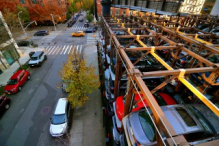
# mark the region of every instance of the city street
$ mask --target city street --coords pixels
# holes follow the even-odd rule
[[[83,57],[83,51],[86,46],[93,44],[95,44],[95,38],[93,38],[93,34],[86,34],[85,37],[71,37],[72,32],[80,30],[84,30],[85,13],[79,18],[84,18],[84,22],[76,22],[71,28],[67,28],[62,31],[53,31],[50,35],[46,36],[33,36],[31,39],[41,47],[44,48],[48,59],[43,63],[41,67],[30,68],[29,71],[31,75],[31,79],[23,86],[22,91],[13,95],[8,95],[11,100],[10,108],[0,119],[0,145],[12,146],[16,146],[31,145],[31,146],[38,145],[38,146],[45,145],[49,146],[60,145],[64,144],[62,139],[55,138],[51,137],[49,132],[50,118],[52,116],[58,98],[63,97],[67,97],[60,87],[62,82],[58,75],[59,71],[62,67],[63,62],[67,61],[67,56],[75,51],[79,52]]]

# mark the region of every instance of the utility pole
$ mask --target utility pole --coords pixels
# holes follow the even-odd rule
[[[23,12],[21,10],[18,14],[18,19],[22,29],[25,36],[26,37],[27,36],[24,28],[23,27],[23,26],[20,19],[19,14]]]
[[[54,26],[54,30],[56,31],[56,28],[54,19],[53,14],[49,14],[51,15]]]

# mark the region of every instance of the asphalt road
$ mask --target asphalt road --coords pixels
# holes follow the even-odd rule
[[[0,146],[20,146],[27,145],[36,146],[34,145],[40,146],[44,145],[49,146],[60,145],[64,145],[63,141],[59,139],[51,137],[49,133],[50,118],[52,115],[58,98],[62,97],[66,97],[66,94],[59,88],[62,82],[58,75],[60,69],[61,69],[63,62],[67,60],[67,57],[74,49],[80,51],[83,55],[84,44],[88,37],[72,38],[71,34],[74,27],[79,27],[83,26],[84,22],[77,22],[73,27],[63,31],[51,41],[53,45],[46,47],[46,51],[48,59],[43,63],[41,67],[30,68],[31,80],[26,82],[22,89],[22,91],[18,93],[13,95],[9,95],[9,98],[12,100],[10,108],[0,119]],[[36,40],[40,40],[43,38],[38,36]],[[69,47],[67,51],[67,46]]]

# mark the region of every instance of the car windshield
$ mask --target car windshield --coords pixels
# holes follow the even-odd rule
[[[58,124],[62,124],[66,122],[66,115],[64,114],[60,114],[58,115],[53,115],[52,120],[52,124],[56,124],[54,125]]]
[[[13,85],[17,84],[17,79],[10,79],[7,84],[9,85]]]
[[[31,60],[38,60],[38,57],[31,57]]]
[[[155,93],[156,94],[153,94],[156,99],[156,100],[160,106],[168,105],[167,104],[165,101],[159,94]]]
[[[202,126],[205,130],[205,132],[210,133],[208,134],[213,134],[214,132],[213,131],[214,129],[210,123],[206,118],[199,110],[197,107],[189,107],[190,111],[192,111],[192,112],[196,117],[198,119]],[[211,117],[215,117],[213,116],[208,116]]]
[[[140,123],[144,132],[147,137],[151,142],[155,141],[155,139],[156,135],[154,126],[149,116],[146,112],[147,111],[141,111],[143,112],[139,112],[139,117]]]

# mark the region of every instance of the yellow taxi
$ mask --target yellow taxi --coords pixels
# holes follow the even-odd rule
[[[85,36],[85,33],[82,31],[76,31],[78,32],[74,32],[70,35],[73,37],[80,37]]]

